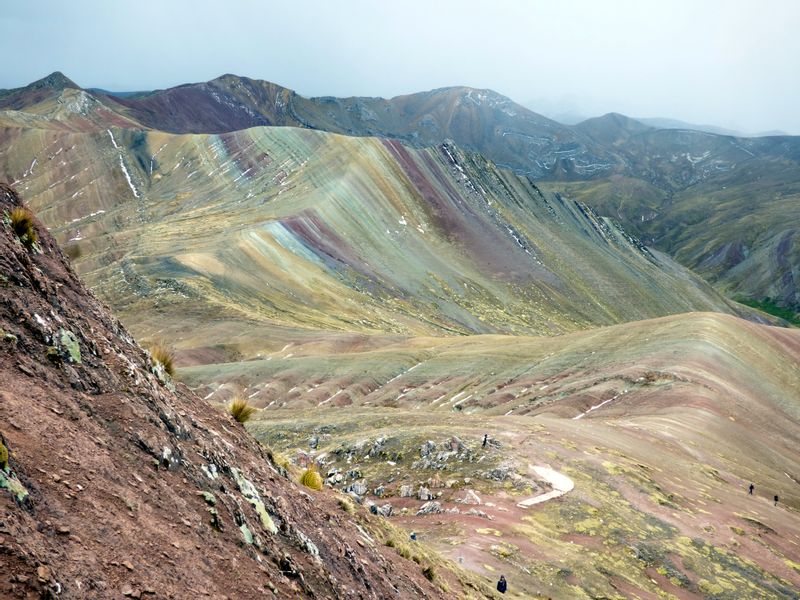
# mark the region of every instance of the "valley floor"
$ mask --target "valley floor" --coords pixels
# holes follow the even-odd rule
[[[330,355],[296,345],[266,359],[226,365],[200,365],[183,370],[183,376],[214,404],[239,392],[264,409],[248,429],[297,466],[317,462],[330,485],[356,495],[363,504],[391,505],[391,520],[464,567],[490,579],[506,574],[512,597],[589,598],[796,598],[800,587],[800,393],[800,331],[765,326],[718,314],[689,314],[547,338],[488,336],[455,339],[431,338],[400,341]]]

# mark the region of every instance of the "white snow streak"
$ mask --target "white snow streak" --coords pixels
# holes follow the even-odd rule
[[[319,405],[317,406],[321,406],[328,403],[344,390],[343,389],[339,389],[338,391],[331,396],[325,400],[317,404]]]
[[[614,396],[613,397],[601,402],[600,404],[592,406],[586,411],[572,418],[576,420],[580,419],[589,413],[600,408],[605,405],[620,397],[621,395],[625,394],[629,390],[624,390],[621,393]]]
[[[553,489],[551,492],[531,497],[518,503],[517,506],[521,508],[526,508],[561,496],[574,489],[574,482],[568,477],[556,471],[548,466],[530,466],[535,473],[552,485]]]
[[[135,198],[139,198],[139,194],[135,187],[133,183],[130,175],[124,164],[123,159],[120,153],[119,160],[120,166],[126,178],[127,182],[133,193]]]

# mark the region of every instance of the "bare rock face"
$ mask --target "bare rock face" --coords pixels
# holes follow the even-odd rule
[[[440,590],[423,577],[418,565],[387,552],[362,526],[374,519],[364,510],[351,517],[326,493],[308,494],[286,479],[241,425],[206,404],[181,384],[156,376],[152,360],[78,278],[46,229],[35,222],[38,242],[32,246],[21,243],[6,217],[0,224],[0,438],[8,460],[0,469],[0,597],[110,598],[119,597],[254,597],[377,598],[443,597]],[[0,220],[21,202],[11,189],[0,184]]]

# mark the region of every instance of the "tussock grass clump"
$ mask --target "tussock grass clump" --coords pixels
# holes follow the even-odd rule
[[[64,251],[71,261],[75,261],[79,259],[83,254],[81,246],[77,243],[64,247]]]
[[[11,227],[14,232],[23,244],[28,248],[32,248],[37,241],[38,237],[35,228],[35,218],[32,212],[27,208],[20,206],[11,210],[8,216]]]
[[[355,506],[353,502],[349,498],[345,497],[338,498],[338,503],[341,509],[345,512],[351,515],[355,514]]]
[[[323,484],[322,478],[319,472],[314,469],[306,469],[301,476],[300,483],[306,487],[318,491],[322,490]]]
[[[166,344],[160,343],[155,343],[148,347],[153,362],[159,364],[170,377],[174,377],[175,373],[174,358],[174,353]]]
[[[262,443],[266,450],[266,454],[268,459],[283,478],[289,479],[293,479],[291,474],[292,468],[291,462],[282,454],[276,451],[271,447]]]
[[[6,470],[8,466],[9,454],[8,450],[2,440],[0,440],[0,469]]]
[[[250,405],[246,398],[236,397],[229,403],[228,411],[233,418],[240,423],[244,423],[250,420],[252,416],[255,412],[256,408]]]

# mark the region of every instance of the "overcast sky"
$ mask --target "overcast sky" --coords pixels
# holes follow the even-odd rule
[[[549,114],[569,112],[592,116],[614,111],[641,117],[670,117],[700,124],[713,124],[750,132],[779,129],[800,135],[800,0],[464,0],[390,1],[322,0],[218,0],[1,0],[0,11],[0,87],[19,87],[58,69],[84,87],[100,87],[117,91],[151,89],[207,80],[227,72],[273,81],[307,95],[351,95],[390,96],[452,85],[490,88]]]

